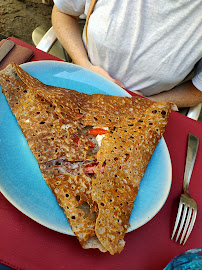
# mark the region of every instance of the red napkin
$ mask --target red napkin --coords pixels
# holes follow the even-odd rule
[[[14,62],[17,64],[21,64],[26,62],[30,60],[33,55],[33,51],[31,49],[15,44],[13,48],[11,50],[0,63],[0,70],[4,69],[10,62]],[[6,39],[4,39],[0,41],[0,48],[6,41]]]
[[[134,231],[127,234],[125,238],[126,242],[126,246],[122,252],[113,256],[107,253],[102,253],[97,250],[83,250],[75,237],[61,234],[44,227],[24,215],[13,206],[0,194],[0,262],[17,269],[34,270],[42,269],[45,270],[65,269],[78,270],[123,270],[149,270],[153,269],[158,270],[162,270],[172,258],[192,248],[198,248],[202,246],[202,236],[201,232],[202,224],[202,216],[201,211],[202,207],[201,184],[202,142],[202,123],[187,118],[187,117],[176,112],[172,112],[164,136],[170,153],[172,164],[172,184],[169,196],[163,207],[155,217],[145,225]],[[186,153],[187,139],[188,133],[192,133],[198,136],[200,140],[199,149],[190,185],[190,192],[196,201],[198,206],[198,214],[194,228],[185,246],[170,240],[171,234],[173,229],[179,201],[179,197],[182,191],[182,187]],[[39,55],[43,57],[41,50],[37,55],[37,50],[35,50],[35,60]],[[54,59],[54,57],[49,56],[49,59]]]

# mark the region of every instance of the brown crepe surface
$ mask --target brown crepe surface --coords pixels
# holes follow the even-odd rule
[[[32,152],[38,163],[44,178],[54,194],[55,194],[58,201],[67,216],[73,232],[75,233],[82,245],[90,237],[95,236],[95,214],[97,207],[96,203],[92,201],[91,194],[91,179],[82,169],[82,162],[77,170],[80,174],[78,177],[71,165],[71,161],[85,160],[88,149],[88,139],[81,134],[78,147],[74,142],[74,138],[78,135],[77,125],[69,117],[65,120],[58,117],[55,111],[55,107],[46,100],[40,97],[32,88],[28,88],[26,84],[19,79],[16,75],[15,70],[12,65],[8,67],[5,72],[0,73],[0,81],[2,90],[8,101],[9,105],[17,120]],[[84,203],[88,203],[88,216],[84,218],[84,212],[80,208]],[[65,164],[65,168],[59,164],[66,161],[67,158],[69,163]],[[65,172],[60,173],[59,168],[66,170]]]
[[[154,104],[147,109],[144,115],[131,124],[126,124],[124,120],[109,134],[105,136],[103,140],[97,156],[99,164],[96,169],[96,173],[92,183],[92,199],[97,202],[99,211],[96,221],[95,231],[98,238],[104,247],[112,254],[121,251],[125,245],[124,236],[129,226],[129,220],[135,198],[138,192],[139,185],[151,157],[164,131],[171,108],[164,102],[158,104]],[[104,174],[101,168],[104,164]]]
[[[71,116],[76,120],[81,119],[80,123],[84,126],[89,125],[109,126],[113,126],[118,123],[122,120],[129,121],[133,121],[137,117],[141,116],[144,112],[153,102],[150,100],[139,97],[122,97],[99,94],[88,95],[84,93],[80,93],[74,90],[67,89],[46,85],[31,76],[25,72],[17,65],[13,64],[14,67],[21,79],[26,84],[28,88],[32,89],[36,92],[42,97],[54,104],[56,108],[56,112],[60,117],[64,117]]]
[[[84,248],[97,247],[103,251],[107,250],[112,254],[119,252],[123,249],[125,243],[123,239],[129,223],[129,218],[138,189],[140,181],[145,171],[152,154],[162,135],[171,109],[171,104],[165,103],[157,103],[138,97],[117,97],[99,94],[89,95],[72,90],[46,85],[29,75],[18,66],[13,63],[0,73],[0,82],[5,96],[11,109],[17,120],[37,161],[46,182],[56,197],[59,204],[67,217],[73,231]],[[108,127],[110,131],[104,138],[99,149],[97,144],[92,151],[91,142],[96,143],[94,139],[85,132],[94,127]],[[86,166],[97,166],[93,177],[86,172]]]

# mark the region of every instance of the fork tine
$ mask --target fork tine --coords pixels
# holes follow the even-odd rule
[[[176,230],[177,229],[181,214],[182,210],[182,205],[181,201],[180,201],[177,214],[174,227],[171,239],[172,240],[175,234]]]
[[[183,231],[181,238],[180,243],[181,244],[187,231],[188,226],[190,222],[192,212],[192,208],[188,208],[188,212],[185,225]]]
[[[183,213],[182,218],[180,224],[180,225],[176,239],[176,243],[180,235],[185,222],[185,220],[187,213],[187,209],[188,209],[187,205],[184,205]]]
[[[192,217],[188,231],[185,239],[183,245],[185,244],[192,230],[196,219],[197,211],[196,209],[192,209],[194,210],[192,216]]]

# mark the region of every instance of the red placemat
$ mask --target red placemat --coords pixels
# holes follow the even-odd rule
[[[12,40],[15,44],[28,48],[32,50],[34,54],[32,58],[31,57],[31,61],[48,60],[50,60],[63,61],[63,60],[56,57],[40,50],[33,46],[22,41],[18,39],[13,37],[9,37],[8,40]]]
[[[8,54],[4,57],[0,63],[0,70],[4,69],[10,62],[14,62],[19,65],[30,60],[33,56],[33,51],[30,49],[23,46],[22,46],[15,44],[14,46]],[[3,46],[6,41],[6,39],[4,39],[0,41],[0,48]]]
[[[97,250],[83,250],[75,237],[64,235],[51,230],[37,223],[24,215],[13,206],[0,194],[0,262],[18,269],[34,270],[39,269],[67,269],[76,270],[80,269],[85,270],[119,270],[126,269],[149,270],[153,269],[158,270],[162,270],[173,257],[178,255],[189,249],[202,247],[202,236],[201,232],[202,224],[202,218],[201,211],[202,207],[201,182],[202,144],[200,143],[194,170],[191,181],[190,188],[190,192],[196,201],[198,206],[198,214],[194,228],[185,246],[182,246],[170,240],[178,207],[179,197],[182,191],[182,186],[188,133],[192,133],[198,136],[202,143],[202,123],[189,119],[185,116],[172,111],[164,136],[170,153],[172,164],[172,186],[167,200],[160,212],[148,223],[136,230],[127,234],[125,238],[126,242],[126,246],[122,252],[113,256],[107,253],[102,253]],[[35,49],[34,54],[35,60],[56,60],[56,58]],[[22,42],[17,43],[22,45]]]

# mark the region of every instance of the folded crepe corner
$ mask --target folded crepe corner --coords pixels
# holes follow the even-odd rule
[[[75,235],[83,248],[99,248],[103,253],[109,250],[110,254],[120,253],[124,247],[125,243],[124,237],[129,225],[129,220],[133,205],[138,192],[140,182],[144,174],[150,159],[165,129],[173,104],[165,102],[158,103],[139,97],[120,97],[98,94],[89,95],[68,89],[46,85],[30,75],[13,62],[7,68],[0,72],[0,85],[10,107],[18,122],[30,148],[36,159],[44,179],[54,195],[65,214]],[[96,127],[109,129],[99,146],[94,136],[87,134],[89,130]]]

